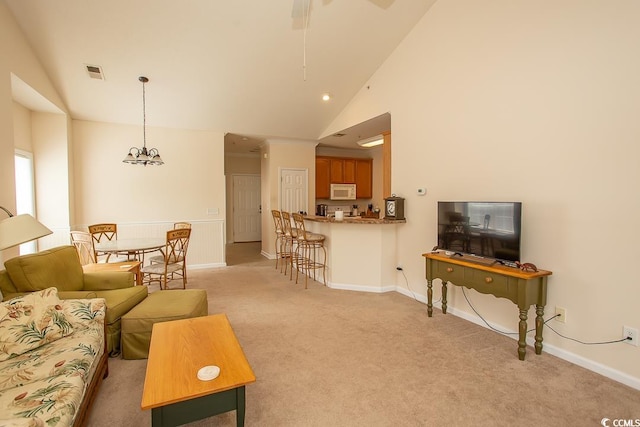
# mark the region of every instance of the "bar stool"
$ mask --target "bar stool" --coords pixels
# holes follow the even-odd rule
[[[294,223],[297,229],[297,248],[295,257],[297,261],[296,284],[298,281],[298,274],[301,270],[305,277],[305,289],[307,289],[308,278],[311,274],[311,270],[313,270],[313,279],[316,280],[316,270],[321,269],[325,287],[326,285],[326,250],[324,246],[325,236],[321,234],[314,233],[306,231],[304,224],[304,216],[298,213],[292,213]],[[322,253],[322,262],[317,261],[317,253]]]
[[[283,256],[284,232],[281,214],[279,210],[272,210],[272,215],[274,222],[276,238],[275,240],[276,262],[275,268],[278,269],[279,262]]]
[[[291,224],[291,213],[282,210],[281,214],[283,230],[284,234],[283,239],[283,258],[287,258],[287,262],[284,265],[284,274],[287,275],[287,266],[290,266],[290,280],[292,280],[293,265],[297,264],[297,260],[294,259],[297,248],[297,235],[298,237],[297,229],[293,228]]]

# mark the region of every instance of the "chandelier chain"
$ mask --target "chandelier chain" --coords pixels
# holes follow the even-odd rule
[[[143,147],[147,148],[146,147],[146,92],[145,88],[146,80],[145,78],[143,81],[142,79],[143,95]]]

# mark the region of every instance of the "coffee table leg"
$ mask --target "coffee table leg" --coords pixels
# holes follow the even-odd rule
[[[237,388],[237,409],[236,407],[237,425],[239,427],[243,427],[245,418],[245,388],[246,387],[242,386]]]

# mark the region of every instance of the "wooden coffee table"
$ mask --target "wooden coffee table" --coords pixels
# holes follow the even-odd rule
[[[244,426],[245,406],[245,385],[255,382],[256,378],[240,346],[225,313],[203,317],[158,323],[153,326],[141,406],[143,410],[152,409],[152,426],[176,426],[236,409],[237,426]],[[198,369],[210,365],[217,365],[220,369],[220,374],[215,380],[202,381],[197,378]]]

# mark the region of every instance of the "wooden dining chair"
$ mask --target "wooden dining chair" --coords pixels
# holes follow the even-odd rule
[[[175,222],[173,228],[174,230],[179,229],[189,229],[193,228],[191,223],[182,221],[183,222]],[[160,255],[156,255],[148,259],[151,264],[156,263],[163,263],[164,261],[164,252],[163,254],[161,250],[161,254]],[[180,273],[176,271],[176,274],[180,275]]]
[[[128,254],[120,254],[116,253],[114,257],[112,253],[99,252],[95,248],[95,244],[106,240],[110,241],[113,240],[117,240],[117,224],[105,223],[88,225],[88,231],[92,239],[92,245],[96,262],[122,262],[130,260]]]
[[[86,265],[96,263],[94,247],[93,248],[92,239],[90,233],[83,231],[71,231],[70,233],[72,245],[73,244],[77,251],[82,266]]]
[[[175,222],[173,228],[176,229],[180,229],[187,228],[191,229],[192,228],[192,224],[188,222]]]
[[[163,263],[156,263],[146,266],[141,269],[143,283],[147,285],[157,282],[161,289],[168,289],[167,285],[167,281],[173,278],[172,273],[179,273],[182,277],[183,289],[186,289],[187,278],[186,267],[186,257],[191,231],[190,227],[181,229],[175,229],[167,231],[164,258]]]

